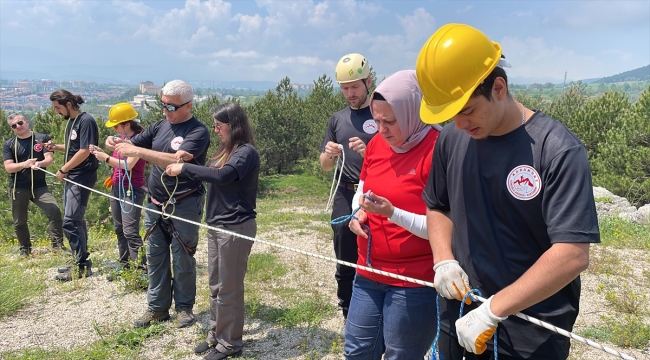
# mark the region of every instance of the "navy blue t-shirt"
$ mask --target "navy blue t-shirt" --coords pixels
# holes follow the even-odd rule
[[[29,159],[34,158],[41,162],[45,159],[44,154],[49,151],[35,140],[45,143],[51,140],[48,134],[32,133],[34,135],[24,139],[20,139],[16,142],[16,136],[12,137],[3,144],[3,157],[4,161],[8,160],[12,160],[16,163],[20,163]],[[31,188],[32,184],[32,176],[34,189],[47,186],[45,179],[46,173],[42,171],[29,168],[15,173],[9,173],[9,187],[14,188],[14,177],[16,177],[16,188]]]
[[[517,280],[555,243],[598,243],[600,239],[587,152],[580,140],[560,123],[540,112],[536,112],[524,125],[505,135],[475,141],[464,131],[458,130],[453,122],[444,127],[435,147],[431,171],[423,196],[428,208],[449,212],[453,223],[452,242],[453,254],[469,277],[470,287],[479,289],[484,297],[488,298]],[[499,324],[498,352],[512,356],[537,359],[567,358],[570,344],[567,338],[513,316]],[[581,284],[578,277],[554,295],[522,312],[569,331],[577,318]],[[442,330],[454,329],[454,321],[458,318],[460,302],[455,300],[441,302]],[[465,308],[465,314],[473,309],[473,305]]]
[[[139,134],[131,138],[131,143],[136,146],[145,148],[164,153],[175,153],[179,150],[184,150],[195,156],[191,162],[201,165],[205,163],[207,150],[210,144],[210,138],[208,128],[195,118],[193,117],[183,123],[173,124],[164,119],[153,124]],[[153,198],[160,202],[167,201],[169,197],[167,192],[171,193],[176,186],[175,195],[180,195],[188,191],[198,188],[201,184],[201,180],[182,175],[174,177],[163,175],[164,184],[160,181],[165,169],[153,164],[148,179],[148,191]],[[175,184],[178,179],[178,185]]]

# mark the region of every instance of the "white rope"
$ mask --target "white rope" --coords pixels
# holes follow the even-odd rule
[[[334,173],[331,186],[327,204],[324,210],[326,212],[328,212],[333,203],[336,192],[340,183],[345,163],[345,154],[343,150],[343,145],[339,144],[337,145],[340,150],[342,155],[341,160],[342,160],[341,167],[341,171],[339,172],[338,181],[336,181],[336,174],[338,167],[339,159],[336,160],[335,164]]]
[[[201,223],[179,217],[175,215],[165,214],[171,218],[182,221],[211,230],[217,231],[248,240],[268,245],[293,252],[332,262],[381,275],[433,288],[433,283],[388,272],[364,266],[309,252],[260,239],[261,238],[254,238],[227,230],[214,227]],[[517,312],[515,316],[579,342],[603,351],[609,354],[625,360],[636,360],[632,356],[621,353],[613,349],[590,340],[530,316]],[[64,180],[81,187],[106,197],[120,201],[124,200],[64,178]],[[134,206],[163,216],[163,212],[147,208],[137,204],[131,204]],[[55,176],[55,174],[39,167],[34,166],[34,168]],[[487,299],[474,295],[474,297],[484,303]]]

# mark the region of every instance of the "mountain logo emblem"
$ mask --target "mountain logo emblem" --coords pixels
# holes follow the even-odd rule
[[[373,134],[377,132],[378,130],[378,128],[374,120],[373,119],[369,119],[369,120],[364,121],[363,125],[363,129],[365,133],[369,134]]]
[[[528,165],[519,165],[511,170],[507,178],[507,188],[510,194],[517,199],[526,201],[534,198],[541,192],[541,180],[539,175],[533,167]]]

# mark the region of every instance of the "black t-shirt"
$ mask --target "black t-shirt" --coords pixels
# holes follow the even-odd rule
[[[98,146],[98,140],[99,134],[97,125],[94,118],[83,111],[76,119],[69,119],[66,128],[64,140],[66,147],[64,152],[65,162],[67,162],[81,149],[88,149],[90,145]],[[95,155],[89,154],[89,156],[81,163],[74,168],[69,170],[68,178],[71,180],[79,180],[96,171],[99,166]]]
[[[204,181],[208,184],[208,199],[206,207],[206,223],[210,225],[231,224],[237,224],[256,217],[256,199],[260,166],[260,158],[255,148],[250,143],[239,147],[235,150],[232,156],[221,169],[190,164],[184,164],[182,174],[197,179]]]
[[[179,150],[185,150],[194,156],[192,163],[201,165],[205,163],[206,155],[210,142],[209,130],[200,121],[193,117],[187,121],[177,124],[172,124],[165,120],[161,120],[153,124],[130,140],[133,145],[165,153],[175,153]],[[176,188],[175,196],[197,188],[201,185],[201,180],[182,175],[177,177],[163,175],[164,187],[161,181],[161,175],[166,169],[152,164],[148,182],[148,189],[151,196],[156,200],[162,202],[168,200],[169,196],[167,192],[171,193]],[[176,186],[176,178],[179,184]]]
[[[555,120],[538,111],[524,125],[505,135],[476,141],[452,123],[445,126],[435,146],[431,172],[422,198],[430,209],[449,211],[453,225],[452,246],[454,255],[468,275],[471,287],[479,289],[486,298],[513,283],[525,272],[555,243],[598,243],[600,239],[592,188],[591,173],[585,148],[578,138]],[[499,351],[512,356],[539,359],[555,359],[568,357],[569,339],[514,316],[499,324]],[[580,278],[578,278],[549,298],[521,312],[570,331],[577,317],[580,293]],[[458,317],[460,301],[443,301],[443,329],[449,329]],[[466,314],[473,306],[465,309]]]
[[[378,128],[372,116],[369,106],[358,110],[352,110],[349,106],[344,109],[332,115],[328,123],[326,132],[320,149],[321,153],[325,151],[326,144],[330,141],[343,145],[343,150],[345,157],[345,163],[341,180],[350,183],[358,183],[361,169],[363,162],[363,157],[355,151],[349,148],[349,139],[353,137],[358,137],[367,145],[368,143],[377,132]],[[338,178],[338,171],[341,171],[341,167],[342,156],[339,159],[339,167],[336,176]]]
[[[35,140],[45,143],[52,139],[48,135],[33,132],[30,136],[24,139],[20,139],[16,142],[17,137],[15,136],[6,141],[3,145],[3,155],[4,161],[8,160],[12,160],[16,163],[20,163],[29,159],[34,158],[41,162],[45,159],[44,154],[49,151]],[[9,173],[9,187],[13,189],[14,183],[14,177],[16,177],[16,188],[31,188],[32,184],[31,180],[33,176],[33,184],[34,188],[38,188],[47,186],[45,179],[45,172],[28,168],[15,173]]]

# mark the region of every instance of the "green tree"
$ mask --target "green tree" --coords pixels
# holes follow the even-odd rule
[[[604,135],[599,147],[600,153],[598,157],[592,161],[592,169],[594,173],[594,184],[604,187],[616,194],[627,198],[633,205],[638,206],[650,203],[650,86],[641,95],[638,101],[628,109],[622,112],[616,126],[608,129]],[[617,108],[616,104],[610,104],[609,108]]]
[[[298,160],[306,158],[309,153],[308,143],[310,131],[309,125],[304,116],[304,101],[297,96],[290,83],[290,79],[286,76],[277,86],[275,92],[268,91],[265,96],[247,109],[247,113],[252,124],[257,141],[257,147],[262,161],[261,170],[264,174],[285,173],[292,171]]]

